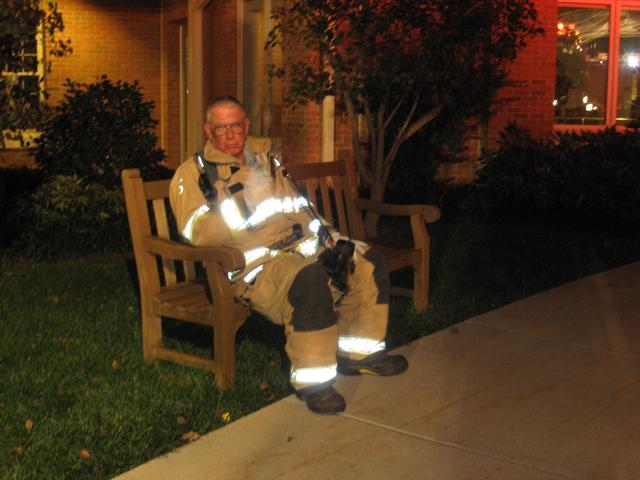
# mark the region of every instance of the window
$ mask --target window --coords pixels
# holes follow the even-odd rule
[[[557,55],[556,87],[554,100],[555,124],[605,126],[624,125],[629,122],[633,109],[633,103],[638,97],[638,84],[640,76],[640,1],[622,3],[617,0],[591,1],[587,0],[573,5],[567,1],[559,5],[556,43]]]
[[[265,45],[268,33],[272,27],[271,14],[281,4],[283,0],[241,0],[242,64],[240,76],[242,100],[250,120],[250,133],[253,135],[271,137],[276,146],[282,135],[282,127],[281,123],[283,96],[282,80],[278,78],[272,78],[268,73],[271,65],[280,65],[282,60],[282,52],[278,49],[265,50]]]
[[[3,94],[7,94],[11,91],[17,89],[21,92],[22,102],[35,108],[31,109],[27,106],[15,105],[21,113],[21,117],[25,122],[24,128],[34,127],[29,111],[38,111],[44,95],[41,87],[44,74],[44,50],[42,34],[38,31],[38,27],[34,25],[32,35],[23,35],[23,39],[16,47],[15,53],[3,55],[4,63],[0,65],[0,87],[4,90]],[[5,136],[5,147],[13,148],[20,147],[19,142],[11,140],[11,136]],[[35,134],[31,130],[29,134]]]

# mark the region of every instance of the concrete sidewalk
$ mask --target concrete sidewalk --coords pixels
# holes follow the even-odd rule
[[[294,480],[389,479],[479,480],[640,479],[640,262],[581,279],[490,312],[424,338],[398,350],[409,358],[410,370],[397,378],[340,377],[336,386],[348,401],[345,414],[325,417],[308,412],[304,404],[292,395],[179,449],[121,475],[117,480],[212,479],[290,479]]]

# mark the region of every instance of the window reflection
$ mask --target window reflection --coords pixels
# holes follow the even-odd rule
[[[597,125],[605,123],[608,60],[609,52],[609,10],[604,8],[586,8],[560,7],[557,34],[557,64],[556,89],[554,102],[556,123],[569,124]]]
[[[638,87],[640,72],[640,11],[635,10],[623,10],[621,14],[620,29],[620,47],[618,61],[618,87],[617,110],[617,123],[626,123],[630,120],[634,106],[634,102],[638,97]]]
[[[243,13],[242,40],[243,49],[242,54],[242,99],[250,120],[250,133],[254,135],[271,137],[274,142],[278,141],[282,134],[281,116],[282,112],[282,80],[269,76],[268,72],[272,65],[280,66],[282,61],[282,53],[280,48],[264,50],[268,33],[272,26],[271,15],[281,4],[283,0],[242,0]]]

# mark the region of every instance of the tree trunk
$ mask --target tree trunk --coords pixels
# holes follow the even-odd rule
[[[370,211],[366,215],[364,221],[365,234],[367,239],[375,238],[377,235],[377,228],[380,215]],[[376,178],[374,183],[371,187],[371,200],[383,202],[385,186],[382,179]]]

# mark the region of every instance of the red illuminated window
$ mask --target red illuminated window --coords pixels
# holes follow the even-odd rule
[[[563,2],[559,4],[556,38],[557,58],[556,85],[554,103],[556,125],[606,126],[626,125],[638,103],[640,75],[640,1],[630,1],[624,2],[616,0],[592,1],[587,0],[579,3]]]

